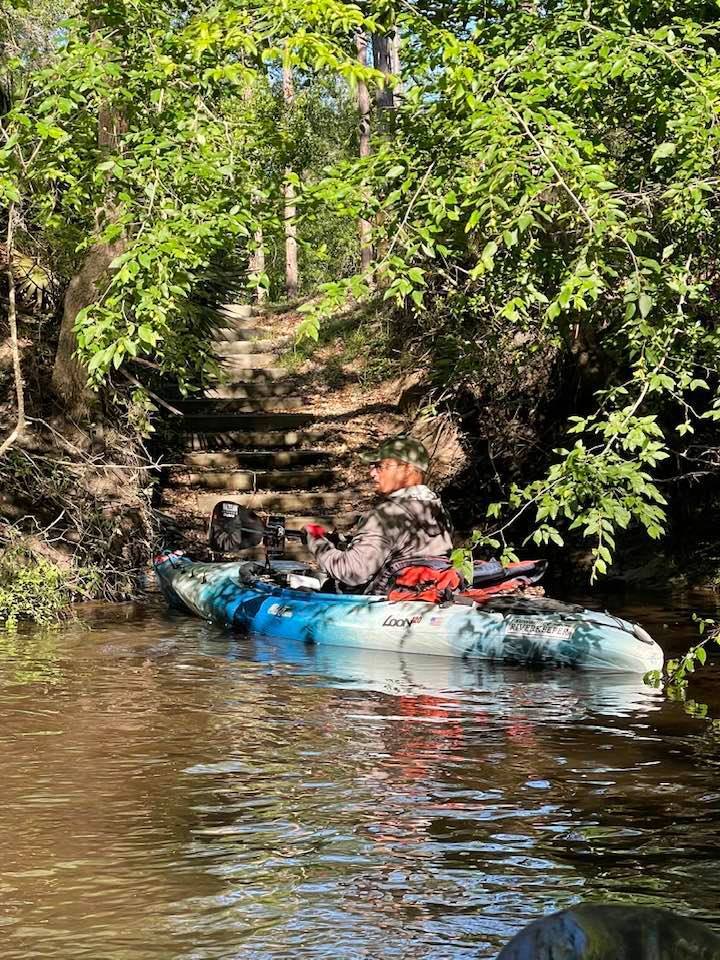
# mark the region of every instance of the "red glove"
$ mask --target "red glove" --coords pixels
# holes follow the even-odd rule
[[[326,537],[327,533],[324,527],[318,524],[308,524],[304,528],[308,535],[314,539]]]

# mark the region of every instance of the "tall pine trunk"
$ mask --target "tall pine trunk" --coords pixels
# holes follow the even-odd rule
[[[253,274],[259,276],[265,273],[266,266],[264,237],[262,225],[258,225],[254,233],[254,239],[255,247],[250,259],[250,269]],[[263,303],[266,298],[266,289],[262,286],[257,286],[255,296],[257,304]]]
[[[400,35],[399,31],[396,27],[392,34],[391,45],[391,64],[392,72],[396,79],[394,90],[394,102],[397,106],[398,97],[403,93],[402,76],[402,70],[400,56]]]
[[[382,88],[378,88],[376,94],[377,126],[382,134],[390,135],[394,124],[394,112],[396,105],[395,89],[398,88],[401,68],[399,52],[399,34],[394,27],[387,32],[373,35],[372,42],[374,67],[386,76],[386,82]],[[385,216],[381,211],[376,218],[376,225],[378,236],[375,253],[378,260],[382,261],[387,254],[389,247],[387,238],[383,236],[385,225]],[[393,77],[393,84],[387,82]]]
[[[294,185],[289,178],[293,170],[288,166],[285,171],[284,194],[284,211],[286,296],[291,300],[297,297],[299,285],[299,278],[297,244],[296,208],[296,193]],[[294,98],[294,85],[291,65],[286,57],[283,67],[283,95],[287,115],[292,109]]]
[[[266,266],[264,234],[262,224],[258,221],[254,234],[254,247],[249,258],[249,268],[251,273],[259,276],[265,272]],[[257,190],[253,190],[251,196],[251,204],[254,212],[262,205],[262,194]],[[243,88],[243,98],[249,106],[253,98],[253,87],[249,84]],[[256,302],[261,303],[265,300],[266,292],[264,287],[258,286],[255,293]]]
[[[359,154],[362,159],[370,156],[371,149],[370,136],[370,116],[371,112],[369,91],[366,84],[362,81],[358,81],[357,90],[357,96],[359,119]],[[361,262],[363,272],[369,271],[373,258],[371,222],[362,216],[359,221],[359,227]],[[356,43],[358,60],[362,66],[367,66],[368,41],[366,35],[359,32],[356,36]]]

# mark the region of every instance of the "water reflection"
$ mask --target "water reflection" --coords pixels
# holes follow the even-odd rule
[[[140,609],[47,635],[32,632],[0,640],[0,746],[3,758],[3,815],[0,844],[3,956],[10,958],[188,958],[491,957],[526,921],[581,899],[625,899],[668,906],[718,923],[720,797],[713,765],[701,748],[703,725],[633,678],[511,668],[343,649],[322,649],[235,637],[186,617]]]

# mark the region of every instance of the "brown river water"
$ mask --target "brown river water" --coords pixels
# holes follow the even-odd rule
[[[151,604],[80,610],[81,621],[54,631],[25,630],[0,637],[0,956],[5,960],[231,960],[338,960],[346,958],[448,960],[492,957],[528,921],[581,900],[622,901],[667,906],[720,927],[720,750],[704,722],[637,678],[483,665],[328,648],[316,649],[238,636]],[[641,620],[669,652],[681,650],[696,636],[690,611],[712,612],[715,601],[707,597],[667,603],[608,600],[610,611]],[[699,692],[720,717],[717,678],[711,666]]]

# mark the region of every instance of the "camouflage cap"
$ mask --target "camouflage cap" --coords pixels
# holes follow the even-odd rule
[[[427,472],[430,464],[430,458],[427,450],[421,442],[410,437],[396,437],[385,441],[377,448],[360,452],[360,459],[366,463],[379,462],[386,459],[391,459],[410,464],[423,472]]]

